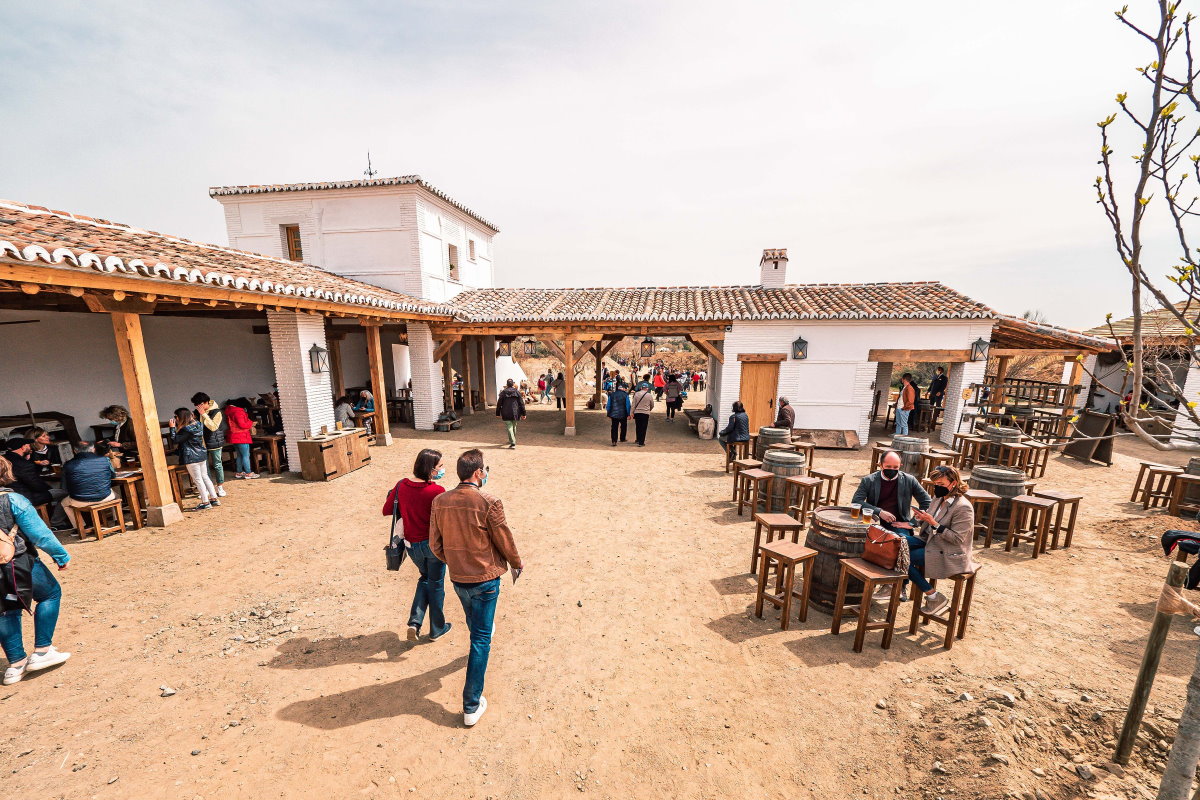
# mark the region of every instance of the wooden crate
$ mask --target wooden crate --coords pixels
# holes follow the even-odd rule
[[[352,429],[347,431],[309,439],[303,439],[297,442],[300,458],[302,476],[308,480],[331,480],[353,471],[370,463],[369,444],[366,429]]]

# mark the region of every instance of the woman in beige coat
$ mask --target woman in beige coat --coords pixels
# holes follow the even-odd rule
[[[927,511],[913,510],[913,520],[922,523],[916,531],[923,546],[914,547],[914,541],[910,539],[911,566],[909,571],[910,579],[925,595],[925,613],[942,614],[949,606],[949,600],[930,585],[929,581],[972,572],[976,569],[971,555],[974,533],[974,513],[972,503],[964,496],[967,488],[957,470],[950,466],[937,466],[932,472],[934,498]],[[923,574],[916,568],[923,564]]]

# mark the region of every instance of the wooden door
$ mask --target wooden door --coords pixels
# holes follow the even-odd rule
[[[756,433],[760,427],[769,426],[775,419],[775,406],[779,372],[779,361],[750,361],[741,363],[740,398],[748,414],[751,433]]]

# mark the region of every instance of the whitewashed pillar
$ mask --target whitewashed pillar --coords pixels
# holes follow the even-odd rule
[[[435,422],[443,407],[443,382],[440,363],[434,362],[433,355],[435,350],[433,338],[428,323],[407,322],[408,343],[411,378],[413,386],[413,403],[414,425],[417,430],[433,430]]]
[[[327,349],[324,316],[285,311],[269,311],[267,315],[274,367],[279,393],[281,417],[288,461],[292,471],[299,471],[300,457],[296,441],[303,437],[305,431],[319,431],[322,426],[334,427],[335,419],[332,398],[332,375],[328,372],[314,373],[311,368],[310,350],[314,344]],[[377,397],[376,402],[385,402],[384,397]]]
[[[881,417],[886,418],[887,406],[890,395],[890,385],[892,380],[893,370],[893,366],[892,362],[879,362],[877,368],[875,379],[875,388],[880,394],[880,402],[877,412]]]
[[[407,344],[391,344],[393,370],[396,388],[399,389],[406,389],[411,378],[410,356],[409,349]]]
[[[987,361],[953,363],[950,366],[940,433],[940,440],[947,445],[953,444],[953,436],[958,430],[960,421],[965,408],[964,391],[968,389],[972,383],[981,383],[985,377]]]

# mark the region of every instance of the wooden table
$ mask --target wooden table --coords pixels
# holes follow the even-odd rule
[[[130,510],[131,524],[134,529],[139,529],[143,526],[140,496],[144,491],[144,478],[141,469],[122,471],[113,477],[112,484],[120,490]]]
[[[1186,500],[1190,488],[1194,486],[1200,486],[1200,475],[1181,473],[1175,477],[1170,490],[1169,514],[1173,516],[1181,516],[1181,511],[1188,511],[1200,514],[1200,505],[1193,501],[1190,502]],[[1072,515],[1072,522],[1075,520]]]
[[[267,445],[266,450],[268,462],[268,468],[272,474],[278,474],[282,472],[280,446],[284,440],[283,436],[275,434],[260,434],[251,436],[253,443],[258,443]]]

